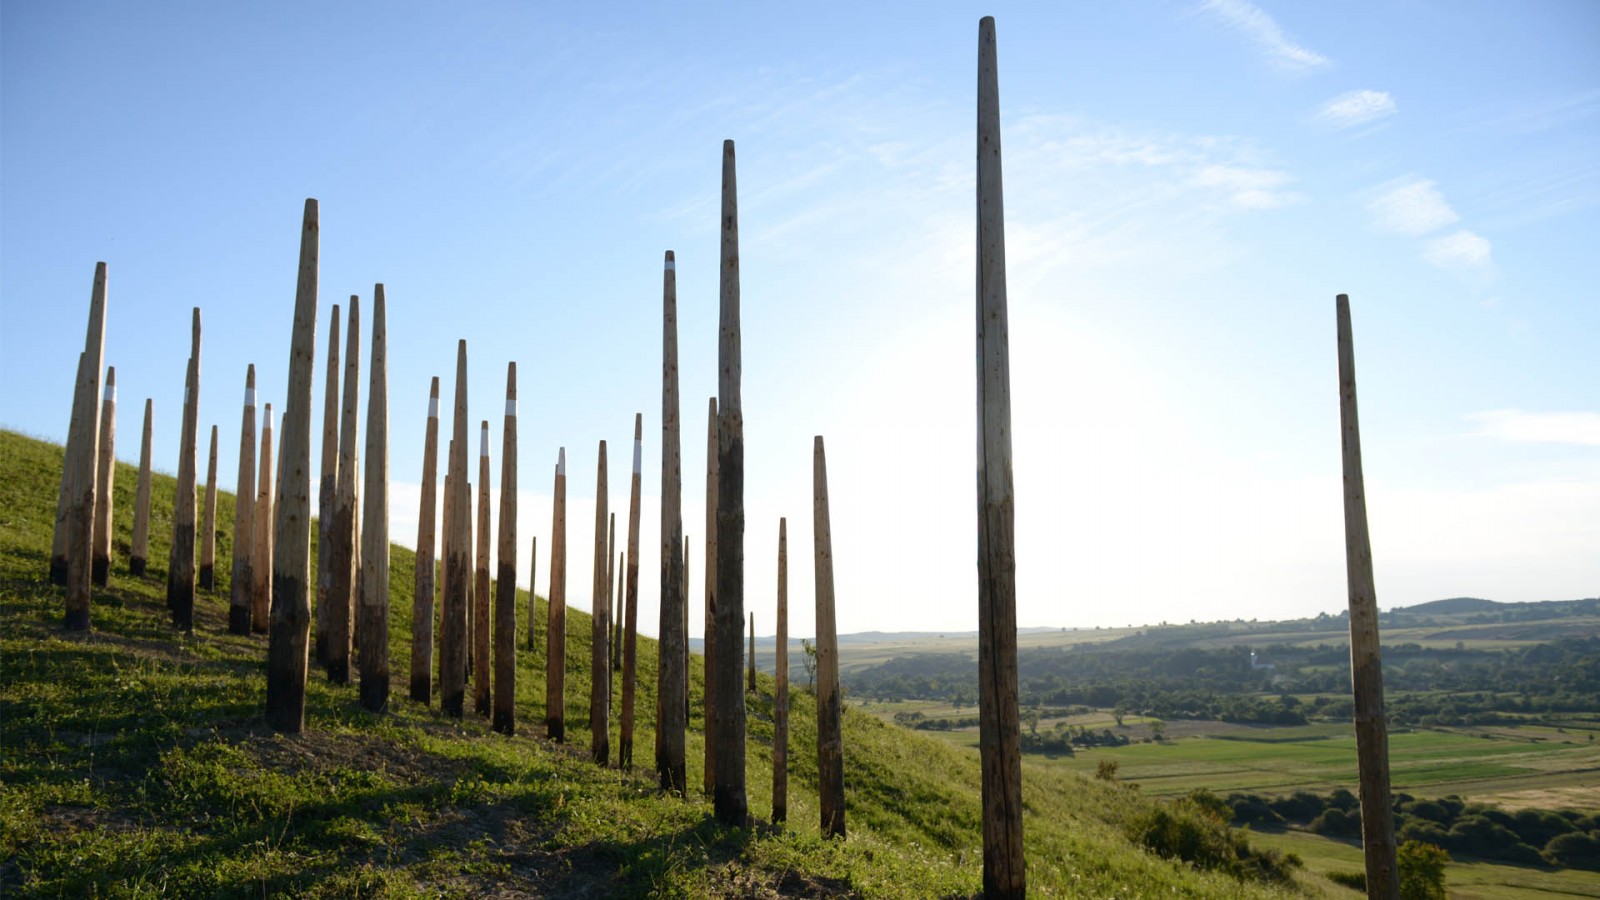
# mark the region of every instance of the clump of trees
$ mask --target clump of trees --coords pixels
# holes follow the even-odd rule
[[[1600,814],[1568,810],[1525,809],[1510,811],[1453,796],[1420,799],[1403,793],[1395,795],[1396,828],[1399,839],[1437,846],[1455,855],[1526,865],[1543,864],[1600,871]],[[1351,839],[1360,838],[1359,800],[1349,790],[1337,789],[1324,797],[1304,790],[1276,798],[1246,793],[1232,793],[1225,799],[1233,824],[1271,827],[1296,826],[1327,836]]]

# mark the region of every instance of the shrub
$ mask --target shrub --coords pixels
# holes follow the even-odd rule
[[[1366,877],[1364,872],[1358,871],[1333,871],[1328,873],[1327,877],[1336,884],[1362,892],[1366,891]]]
[[[1572,832],[1552,838],[1545,847],[1543,854],[1545,859],[1557,865],[1594,870],[1600,870],[1600,839],[1594,835],[1577,832]]]
[[[1448,853],[1439,846],[1418,841],[1406,841],[1397,848],[1397,860],[1401,900],[1446,900],[1445,881],[1445,866],[1450,858]]]
[[[1318,834],[1335,837],[1356,838],[1360,836],[1361,824],[1359,813],[1352,813],[1336,808],[1328,808],[1309,825],[1311,831]]]

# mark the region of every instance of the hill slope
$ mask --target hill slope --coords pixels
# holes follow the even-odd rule
[[[706,799],[662,797],[650,777],[656,642],[639,640],[638,772],[599,768],[586,758],[589,616],[574,610],[569,621],[567,720],[575,742],[558,746],[543,740],[543,655],[518,651],[518,736],[496,736],[475,716],[456,722],[404,698],[409,661],[412,553],[392,548],[392,709],[377,716],[358,707],[355,687],[334,687],[313,669],[304,736],[278,736],[263,725],[265,637],[225,633],[230,541],[218,535],[218,590],[197,600],[195,635],[176,635],[167,624],[163,587],[174,483],[155,478],[149,578],[125,575],[136,471],[120,465],[116,493],[117,538],[111,586],[94,594],[92,634],[61,632],[62,594],[44,580],[61,458],[61,448],[0,431],[0,776],[0,888],[7,896],[148,893],[212,896],[795,896],[939,897],[976,893],[980,875],[978,766],[974,754],[850,711],[845,723],[848,841],[823,841],[817,830],[814,704],[802,690],[794,692],[788,827],[725,829],[713,823]],[[1129,842],[1128,835],[1161,828],[1173,815],[1127,788],[1030,766],[1025,791],[1030,886],[1035,896],[1279,896],[1291,891],[1163,860]],[[760,694],[749,698],[749,808],[759,817],[770,811],[771,682],[763,677]],[[689,740],[691,784],[698,784],[703,750],[697,710]],[[222,496],[217,521],[232,526],[232,497]],[[696,657],[691,695],[698,706],[703,672]]]

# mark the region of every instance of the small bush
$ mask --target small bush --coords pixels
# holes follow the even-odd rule
[[[1450,859],[1449,854],[1439,846],[1412,840],[1402,843],[1397,849],[1397,860],[1401,900],[1446,900],[1445,879],[1445,867]]]
[[[1362,892],[1366,891],[1366,877],[1364,872],[1356,871],[1333,871],[1328,873],[1327,877],[1336,884]]]

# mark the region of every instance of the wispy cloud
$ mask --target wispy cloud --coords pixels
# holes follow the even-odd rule
[[[1358,90],[1344,93],[1331,99],[1320,108],[1315,117],[1317,121],[1342,129],[1363,125],[1394,115],[1398,110],[1394,99],[1386,92],[1370,90]]]
[[[1491,245],[1488,240],[1468,230],[1462,229],[1449,235],[1428,241],[1424,251],[1424,258],[1434,265],[1443,268],[1461,267],[1475,269],[1482,269],[1491,263]]]
[[[1415,236],[1423,235],[1457,222],[1460,217],[1446,201],[1432,180],[1411,180],[1387,189],[1367,206],[1374,215],[1377,227],[1385,231]]]
[[[1468,418],[1478,425],[1474,435],[1508,441],[1521,442],[1572,444],[1600,447],[1600,413],[1588,412],[1532,412],[1514,409],[1499,409],[1469,414]]]
[[[1245,0],[1206,0],[1199,9],[1211,15],[1223,24],[1249,38],[1275,67],[1292,72],[1307,72],[1327,65],[1331,62],[1320,54],[1291,40],[1275,20],[1263,10]]]
[[[1281,170],[1224,165],[1208,165],[1198,171],[1191,182],[1198,187],[1219,189],[1228,193],[1229,202],[1240,208],[1259,210],[1281,208],[1304,198],[1298,193],[1281,189],[1293,179]]]

